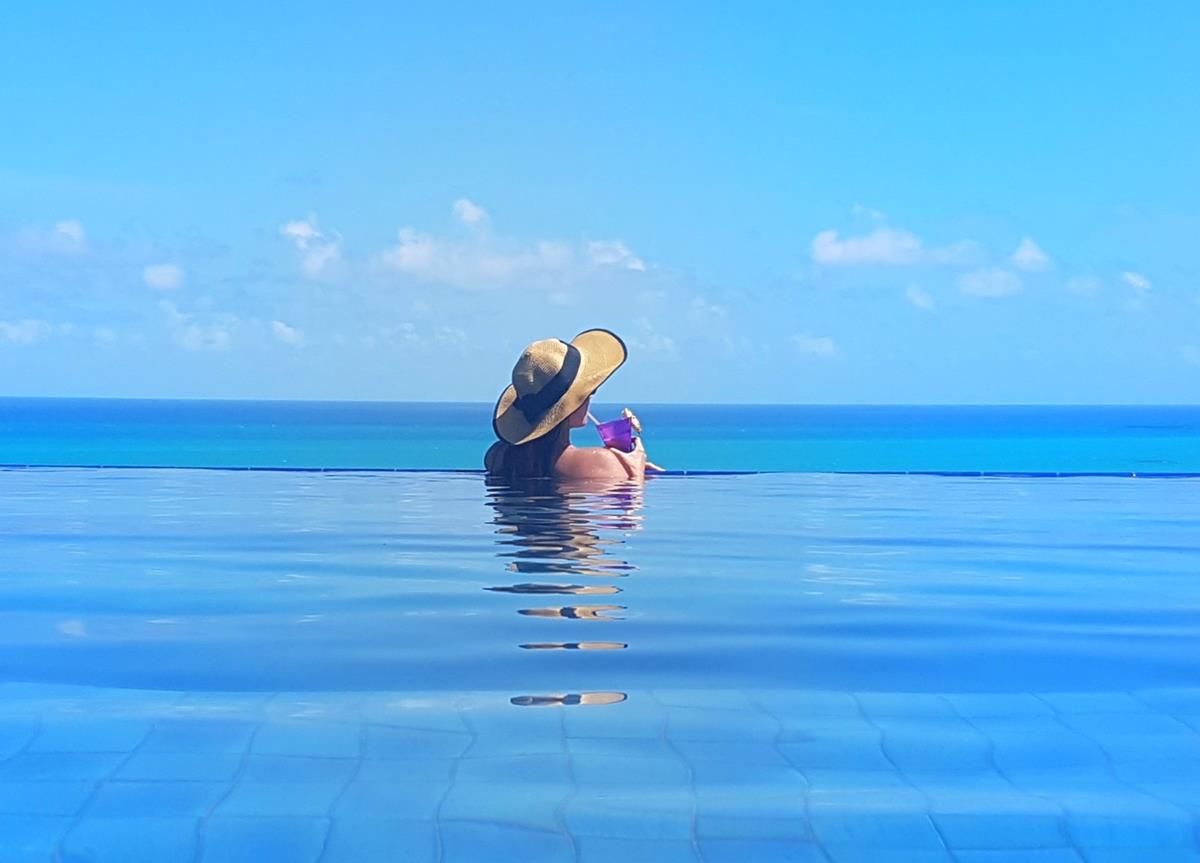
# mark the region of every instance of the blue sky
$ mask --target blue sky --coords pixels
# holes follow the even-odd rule
[[[26,4],[5,14],[0,51],[0,395],[494,400],[527,341],[607,325],[627,339],[632,357],[603,393],[606,401],[941,403],[1193,403],[1200,399],[1200,212],[1199,9],[1190,3],[510,4],[296,3],[283,7],[212,2],[150,13],[144,4]]]

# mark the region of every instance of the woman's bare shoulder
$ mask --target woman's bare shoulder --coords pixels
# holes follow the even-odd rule
[[[572,446],[563,452],[555,464],[555,472],[557,476],[569,479],[627,479],[639,474],[634,465],[630,464],[617,453],[610,449],[602,447],[576,447]]]

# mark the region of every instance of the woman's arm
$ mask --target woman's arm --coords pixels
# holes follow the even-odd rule
[[[639,450],[635,449],[632,453],[628,453],[615,449],[610,448],[605,451],[616,457],[618,462],[620,462],[628,479],[643,478],[646,464],[643,450],[639,455]]]
[[[630,478],[645,476],[645,471],[656,472],[664,472],[664,468],[648,460],[641,438],[634,438],[634,450],[628,453],[615,449],[608,449],[608,451],[618,458],[624,466]]]
[[[602,447],[571,447],[561,455],[555,467],[555,474],[563,478],[572,479],[641,479],[644,474],[644,452],[623,453],[619,451]]]

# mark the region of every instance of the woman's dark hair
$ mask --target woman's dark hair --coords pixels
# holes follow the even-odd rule
[[[505,445],[500,448],[499,459],[494,471],[495,475],[506,479],[547,478],[552,477],[554,465],[558,457],[570,443],[569,426],[565,419],[544,435],[522,445]]]

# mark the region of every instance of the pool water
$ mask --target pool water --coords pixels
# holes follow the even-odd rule
[[[496,485],[466,473],[317,473],[63,468],[0,471],[0,860],[569,861],[1095,861],[1200,859],[1200,590],[1200,480],[1083,477],[1054,479],[791,474],[655,478],[644,486]]]

